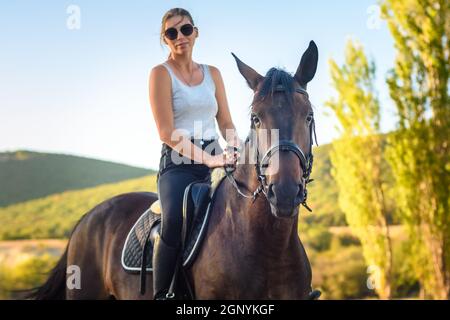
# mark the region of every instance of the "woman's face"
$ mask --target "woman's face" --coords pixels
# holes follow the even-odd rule
[[[164,36],[164,41],[169,47],[172,53],[179,55],[183,55],[187,52],[192,52],[193,47],[195,43],[195,40],[198,35],[198,31],[196,27],[190,36],[185,36],[180,30],[181,27],[186,24],[192,24],[187,16],[175,16],[166,20],[164,31],[170,28],[176,28],[178,32],[177,39],[171,40]]]

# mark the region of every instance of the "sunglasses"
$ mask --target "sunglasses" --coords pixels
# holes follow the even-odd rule
[[[173,40],[177,39],[178,35],[178,31],[176,28],[172,27],[165,30],[164,34],[169,40]],[[185,36],[189,36],[193,33],[194,29],[194,27],[193,25],[188,23],[189,24],[185,24],[180,27],[180,32]]]

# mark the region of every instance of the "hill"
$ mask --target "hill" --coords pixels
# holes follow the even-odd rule
[[[0,217],[2,217],[2,224],[0,224],[0,239],[6,240],[15,239],[29,239],[66,238],[79,218],[96,205],[109,198],[122,193],[137,191],[149,191],[156,192],[156,175],[148,175],[140,178],[131,179],[117,183],[115,182],[93,187],[77,190],[72,190],[53,194],[0,208]],[[308,223],[326,225],[345,225],[345,219],[337,204],[337,188],[331,174],[331,163],[329,157],[331,145],[324,145],[314,149],[315,159],[314,168],[312,176],[316,179],[309,188],[309,205],[314,209],[313,213],[306,213],[306,209],[301,211]],[[18,158],[26,155],[17,154]]]
[[[0,208],[0,215],[2,222],[0,226],[0,240],[20,239],[64,238],[68,236],[74,225],[82,215],[104,200],[119,194],[136,191],[149,191],[156,192],[156,175],[148,175],[143,177],[79,190],[67,191],[50,195],[40,198]],[[313,210],[312,214],[301,208],[301,217],[300,224],[318,227],[341,226],[346,226],[345,214],[339,209],[338,200],[338,190],[331,173],[330,153],[332,146],[329,144],[314,148],[314,166],[311,177],[316,180],[308,186],[308,204]],[[388,185],[392,185],[392,178],[386,163],[384,171],[387,177]],[[396,203],[391,199],[388,203],[388,208],[392,213]],[[394,221],[388,216],[390,223],[399,223]]]
[[[63,154],[58,154],[42,153],[26,151],[17,151],[0,153],[0,207],[1,207],[66,191],[86,188],[108,183],[118,182],[155,173],[155,171],[111,162]]]
[[[105,200],[123,193],[142,191],[156,191],[156,176],[152,175],[116,183],[108,184],[82,190],[68,191],[21,203],[1,208],[0,209],[1,224],[0,225],[0,240],[23,239],[67,238],[77,221],[87,212]]]

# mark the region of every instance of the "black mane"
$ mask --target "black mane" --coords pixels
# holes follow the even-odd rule
[[[263,101],[267,97],[272,97],[277,90],[277,86],[281,85],[285,88],[283,92],[288,102],[292,103],[293,98],[294,88],[295,79],[287,72],[281,69],[271,68],[267,73],[261,86],[261,89],[258,94],[255,102]]]

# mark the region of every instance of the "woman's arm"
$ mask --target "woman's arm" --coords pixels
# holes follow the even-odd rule
[[[149,78],[149,98],[152,111],[156,124],[159,135],[161,141],[165,143],[184,156],[197,162],[206,164],[210,162],[211,155],[196,146],[191,142],[190,137],[178,134],[174,131],[173,110],[172,106],[171,81],[169,73],[162,64],[152,68]]]
[[[215,67],[209,66],[211,73],[213,79],[215,84],[216,90],[215,94],[218,105],[218,112],[216,117],[221,133],[223,137],[227,142],[228,146],[234,146],[239,147],[242,145],[242,141],[239,138],[235,127],[232,120],[227,101],[224,83],[221,75],[219,70]]]
[[[161,141],[169,145],[174,128],[173,113],[171,93],[171,80],[169,75],[162,65],[158,65],[151,70],[149,81],[149,98],[152,111],[156,124],[159,135]]]

